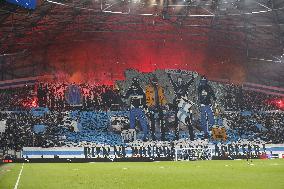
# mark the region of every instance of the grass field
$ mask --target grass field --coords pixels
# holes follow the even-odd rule
[[[24,164],[21,176],[18,185],[18,189],[114,189],[118,188],[123,189],[183,189],[187,189],[191,188],[198,189],[242,189],[246,188],[255,189],[284,189],[284,159],[276,160],[254,160],[249,166],[245,160],[225,161],[202,161],[180,162],[146,162],[137,163],[133,162],[121,163],[55,163],[44,163]],[[14,189],[17,180],[23,164],[5,164],[0,167],[0,189]]]

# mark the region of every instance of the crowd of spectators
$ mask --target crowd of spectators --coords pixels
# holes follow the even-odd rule
[[[269,143],[284,143],[284,113],[282,112],[247,112],[243,113],[237,112],[232,112],[228,114],[226,114],[222,117],[227,120],[227,125],[231,129],[236,132],[239,138],[244,138],[252,140],[259,139],[265,141]]]
[[[9,111],[24,110],[28,104],[29,100],[32,104],[33,96],[35,96],[34,89],[33,91],[34,87],[33,85],[28,85],[30,86],[25,86],[14,88],[0,89],[0,110],[3,111]]]
[[[20,112],[16,112],[0,113],[0,120],[6,120],[6,131],[0,134],[0,148],[5,151],[10,149],[18,151],[25,146],[52,147],[61,146],[79,146],[83,144],[95,144],[117,146],[125,145],[122,141],[120,135],[109,131],[106,127],[95,125],[96,123],[88,122],[88,120],[93,118],[88,116],[91,112],[81,112],[79,118],[83,120],[82,125],[82,131],[78,132],[74,132],[74,128],[72,128],[70,124],[64,124],[64,116],[66,116],[66,112],[61,112],[53,111],[43,116],[36,116],[31,114],[31,112]],[[269,113],[262,115],[255,114],[249,115],[244,115],[237,113],[231,113],[231,115],[224,115],[224,118],[227,119],[227,126],[239,137],[235,138],[229,137],[234,142],[245,139],[252,141],[258,140],[268,143],[283,143],[284,125],[284,117],[283,113]],[[198,134],[196,134],[196,140],[190,143],[185,134],[179,141],[174,141],[174,146],[182,148],[191,148],[204,145]],[[153,145],[153,142],[146,143],[140,142],[129,143],[130,146],[145,147]],[[40,124],[45,125],[46,128],[44,132],[40,133],[35,132],[34,126]],[[173,133],[167,135],[167,140],[172,141],[173,137]],[[104,115],[91,115],[98,118]],[[158,140],[154,145],[160,145]],[[172,139],[168,138],[172,135]],[[167,145],[171,144],[169,141]]]
[[[0,110],[4,111],[21,110],[37,106],[43,107],[47,107],[51,110],[63,111],[70,110],[74,110],[74,107],[69,105],[66,99],[66,92],[69,86],[74,84],[59,82],[50,83],[46,82],[47,83],[40,83],[33,85],[18,87],[16,88],[0,89]],[[227,84],[223,86],[222,99],[219,100],[223,108],[228,111],[265,111],[278,109],[276,106],[268,102],[278,98],[274,96],[252,91],[245,90],[239,85]],[[124,110],[128,107],[123,99],[123,95],[119,89],[113,86],[101,85],[77,84],[81,92],[81,102],[79,107],[78,105],[75,109],[95,111],[116,110]],[[36,103],[33,104],[34,99],[36,99]]]
[[[109,110],[126,112],[127,106],[119,90],[111,86],[82,84],[78,86],[81,90],[81,102],[80,106],[71,106],[67,103],[65,92],[70,84],[66,83],[40,83],[40,84],[9,89],[0,89],[0,108],[2,111],[0,114],[0,120],[6,120],[6,131],[0,134],[0,148],[18,150],[25,146],[39,146],[44,147],[63,146],[71,142],[78,144],[85,141],[113,145],[123,145],[119,134],[108,131],[108,125],[110,125],[110,117],[106,111]],[[226,85],[223,97],[221,100],[223,108],[232,113],[223,113],[223,119],[227,119],[227,126],[238,138],[228,138],[234,140],[241,138],[245,138],[251,140],[257,139],[272,143],[284,143],[284,114],[280,112],[267,112],[267,110],[273,110],[274,108],[266,103],[267,99],[273,98],[271,96],[259,93],[244,90],[240,87],[235,85]],[[28,101],[33,101],[36,97],[37,103],[41,107],[46,107],[51,111],[41,116],[34,116],[29,109],[32,104]],[[80,132],[74,132],[74,128],[68,124],[64,124],[64,117],[67,111],[72,114],[71,119],[77,121],[81,126]],[[34,126],[40,124],[45,126],[45,131],[41,133],[34,132]],[[167,134],[167,139],[172,140],[171,135]],[[251,113],[246,114],[241,113],[246,111]],[[189,136],[183,136],[180,138],[185,138]],[[182,145],[190,144],[185,142]],[[197,138],[200,135],[196,134]]]
[[[262,131],[259,135],[259,136],[263,138],[270,143],[284,143],[284,137],[283,139],[284,133],[284,113],[274,112],[270,112],[272,113],[262,114],[256,114],[256,118],[257,122],[263,124],[266,129]]]
[[[87,110],[96,110],[94,111],[113,109],[118,108],[112,105],[119,105],[119,109],[123,109],[123,104],[121,98],[119,94],[119,90],[114,88],[113,86],[101,85],[78,84],[80,85],[75,85],[80,88],[81,94],[81,101],[80,106],[76,109]],[[52,110],[56,110],[61,111],[73,109],[67,102],[66,97],[66,92],[69,86],[76,84],[64,83],[40,83],[37,87],[37,94],[39,106],[44,106],[48,107]]]
[[[222,100],[224,108],[229,111],[266,111],[278,109],[270,102],[271,100],[278,98],[274,96],[254,91],[244,90],[241,85],[237,85],[232,84],[228,85],[225,85],[224,97]]]
[[[0,112],[0,120],[6,120],[6,125],[5,132],[0,133],[0,148],[5,150],[9,150],[9,149],[18,151],[25,146],[34,146],[49,147],[59,145],[60,132],[61,128],[58,126],[62,119],[61,114],[54,113],[46,115],[42,117],[38,117],[33,115],[29,112],[25,111],[19,112]],[[34,127],[39,124],[46,126],[44,132],[36,133]]]

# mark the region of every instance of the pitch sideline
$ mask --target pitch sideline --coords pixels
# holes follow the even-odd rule
[[[18,189],[19,181],[20,181],[20,177],[21,177],[24,166],[24,163],[23,163],[20,171],[15,185],[14,188],[14,189]]]

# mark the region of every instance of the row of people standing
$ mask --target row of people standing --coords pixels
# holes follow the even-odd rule
[[[112,88],[112,86],[106,86],[104,85],[100,86],[84,84],[80,84],[78,85],[74,83],[39,83],[36,87],[37,98],[39,107],[47,107],[52,110],[59,110],[63,111],[75,109],[71,107],[76,107],[76,109],[89,110],[105,110],[113,108],[112,105],[120,105],[119,109],[123,109],[123,103],[117,90]]]

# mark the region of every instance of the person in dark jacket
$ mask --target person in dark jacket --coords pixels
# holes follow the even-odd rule
[[[191,80],[187,82],[184,82],[182,78],[180,77],[177,78],[177,82],[174,82],[170,74],[168,74],[168,76],[173,87],[175,93],[175,97],[173,101],[173,105],[175,113],[175,120],[174,124],[175,128],[175,140],[178,140],[179,138],[179,125],[178,127],[179,122],[178,113],[180,108],[178,106],[179,102],[182,97],[186,97],[187,99],[188,94],[188,90],[190,86],[194,81],[194,77],[192,76]],[[188,114],[190,115],[186,117],[186,125],[188,126],[190,139],[194,141],[194,137],[192,123],[192,114]]]
[[[213,90],[209,84],[205,76],[202,76],[200,83],[198,87],[198,96],[200,105],[201,117],[201,126],[203,129],[205,136],[204,138],[208,138],[208,128],[212,127],[214,123],[214,118],[211,106],[212,106],[212,100],[216,101],[216,98]],[[208,122],[209,124],[206,123]]]
[[[131,107],[130,108],[130,127],[131,129],[135,129],[135,121],[137,117],[138,119],[141,127],[143,131],[143,141],[147,140],[148,130],[147,122],[145,113],[144,108],[146,105],[146,99],[145,94],[141,86],[140,86],[138,78],[134,78],[133,77],[132,84],[126,93],[125,98],[129,98]]]

